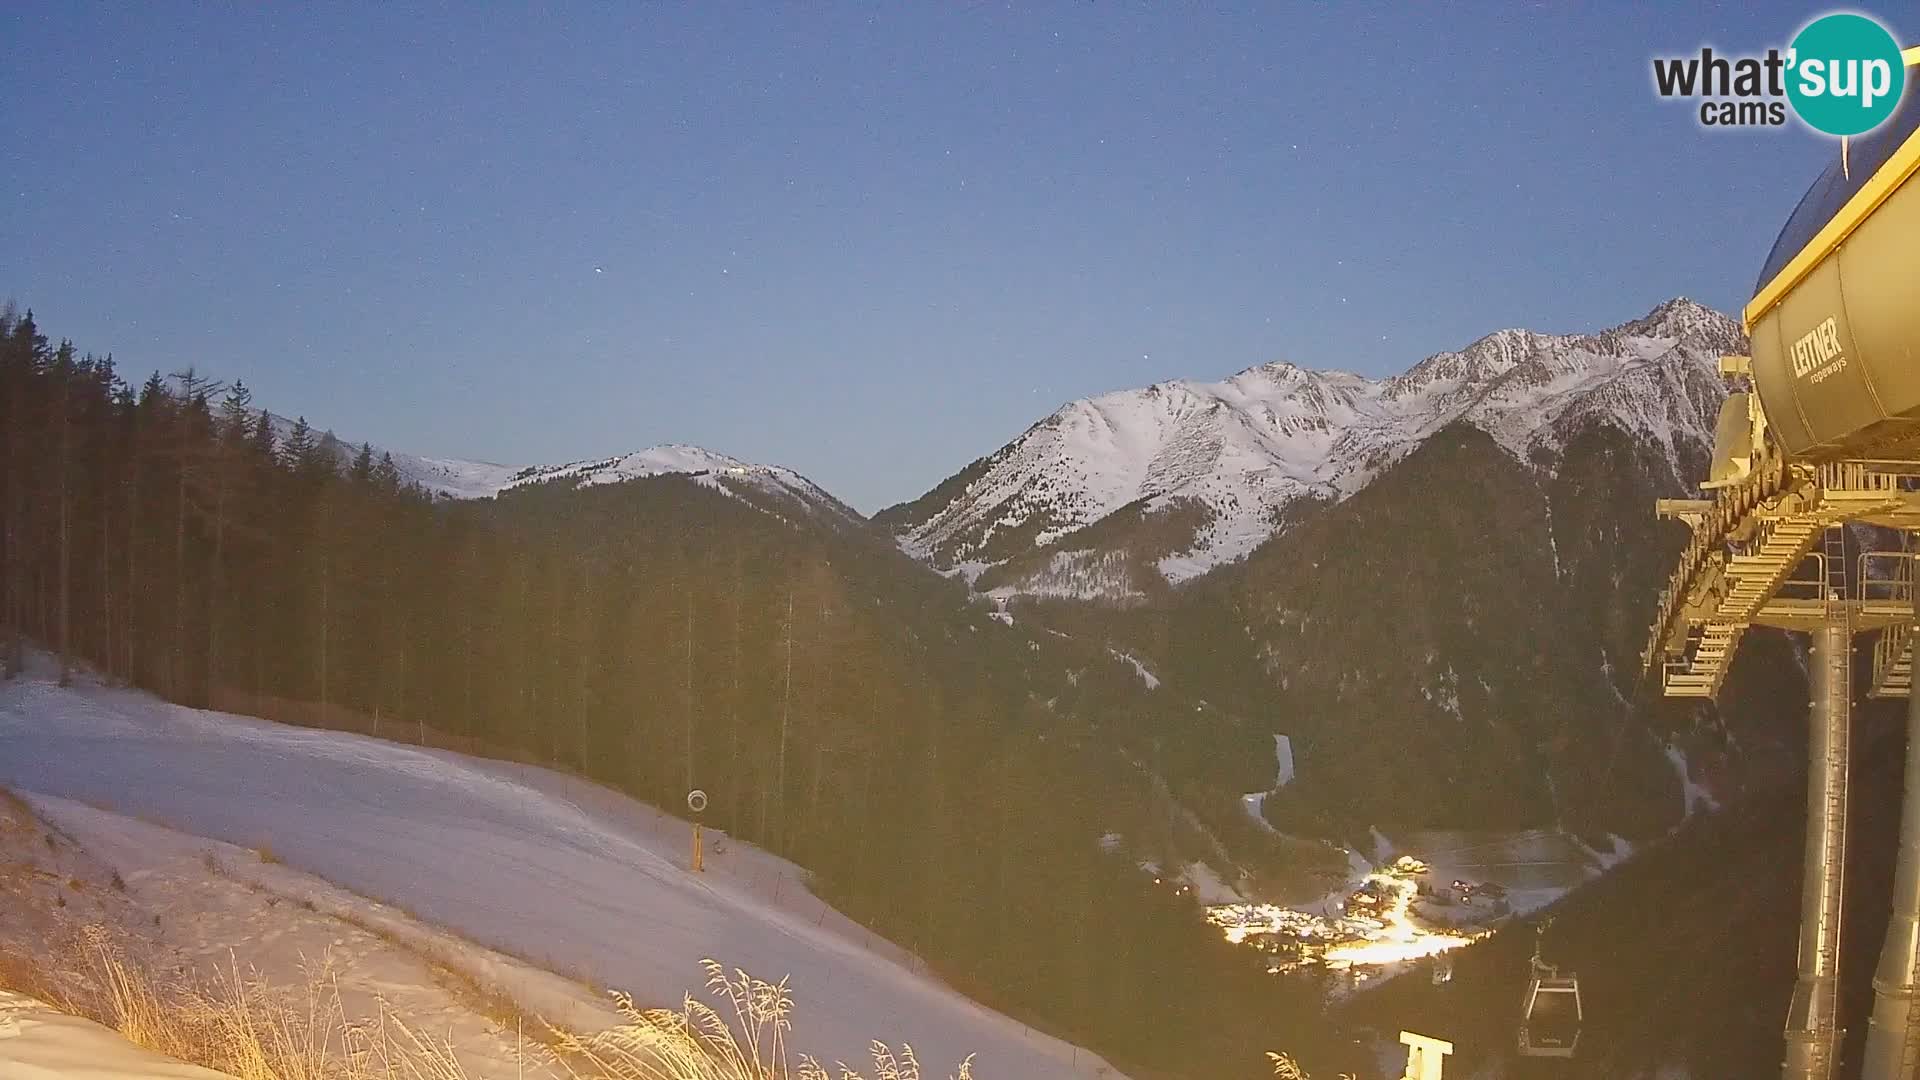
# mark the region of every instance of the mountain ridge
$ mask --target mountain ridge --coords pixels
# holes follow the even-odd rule
[[[1549,460],[1584,423],[1604,419],[1655,443],[1676,464],[1684,444],[1706,439],[1722,395],[1714,360],[1743,341],[1734,320],[1680,296],[1622,325],[1588,334],[1548,334],[1522,329],[1495,330],[1459,350],[1432,354],[1398,375],[1378,379],[1278,362],[1246,368],[1219,381],[1175,380],[1073,400],[918,499],[887,508],[873,518],[894,533],[904,551],[999,595],[1125,596],[1140,584],[1095,580],[1063,589],[1060,578],[1128,548],[1126,542],[1079,543],[1091,528],[1128,511],[1158,535],[1148,544],[1155,584],[1179,584],[1244,557],[1272,536],[1291,504],[1304,500],[1338,502],[1368,485],[1384,469],[1455,420],[1478,426],[1521,462]],[[1169,514],[1187,523],[1169,527]]]
[[[339,439],[329,431],[313,435],[328,445],[342,468],[352,460],[361,445],[369,447],[374,457],[389,456],[402,482],[414,484],[433,497],[458,500],[490,499],[511,491],[549,482],[588,487],[673,475],[687,476],[699,485],[732,497],[771,496],[854,523],[865,518],[818,484],[789,467],[754,463],[689,443],[659,443],[631,452],[551,464],[509,465],[471,459],[437,457]],[[284,443],[297,421],[265,410],[277,443]]]

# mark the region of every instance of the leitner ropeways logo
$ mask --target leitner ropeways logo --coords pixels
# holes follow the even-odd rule
[[[1845,368],[1848,364],[1839,339],[1836,317],[1830,316],[1796,341],[1790,351],[1792,368],[1797,378],[1808,378],[1816,384]]]
[[[1654,58],[1653,65],[1655,88],[1661,98],[1701,98],[1698,115],[1702,126],[1719,127],[1784,126],[1789,106],[1809,127],[1832,136],[1857,136],[1875,129],[1893,113],[1905,89],[1906,73],[1898,41],[1879,22],[1860,14],[1838,13],[1817,18],[1800,31],[1786,50],[1770,49],[1762,56],[1727,57],[1704,47],[1697,56]]]

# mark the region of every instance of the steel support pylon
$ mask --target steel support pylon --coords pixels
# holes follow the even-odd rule
[[[1837,1073],[1838,1017],[1838,968],[1844,877],[1851,692],[1851,628],[1841,616],[1814,633],[1809,749],[1808,804],[1797,979],[1786,1023],[1782,1080],[1833,1080]]]
[[[1873,981],[1875,1000],[1867,1032],[1861,1080],[1914,1080],[1920,1073],[1920,1008],[1915,996],[1920,990],[1920,881],[1920,684],[1908,697],[1906,754],[1899,841],[1890,921]],[[1914,590],[1916,631],[1920,633],[1920,590]]]

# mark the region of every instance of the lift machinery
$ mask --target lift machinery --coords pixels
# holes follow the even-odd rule
[[[1718,416],[1714,454],[1699,499],[1660,501],[1658,512],[1686,522],[1693,532],[1662,595],[1643,660],[1668,697],[1716,697],[1744,633],[1754,625],[1808,633],[1812,638],[1808,807],[1797,981],[1785,1027],[1784,1080],[1834,1080],[1841,1025],[1838,992],[1854,637],[1876,632],[1868,695],[1909,700],[1906,770],[1892,917],[1874,979],[1875,999],[1860,1076],[1867,1080],[1912,1080],[1920,1075],[1920,697],[1913,694],[1913,648],[1920,611],[1914,564],[1920,530],[1920,180],[1920,93],[1910,93],[1891,119],[1867,136],[1848,142],[1806,194],[1778,236],[1743,315],[1752,355],[1722,359],[1721,373],[1737,384]],[[1904,53],[1913,83],[1920,48]]]

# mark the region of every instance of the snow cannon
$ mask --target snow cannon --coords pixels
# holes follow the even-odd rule
[[[1912,88],[1920,73],[1920,47],[1905,50],[1909,89],[1894,114],[1875,131],[1842,143],[1840,155],[1811,186],[1778,235],[1743,316],[1751,341],[1751,377],[1769,428],[1785,457],[1816,464],[1840,458],[1913,458],[1920,449],[1920,181],[1920,91]]]

